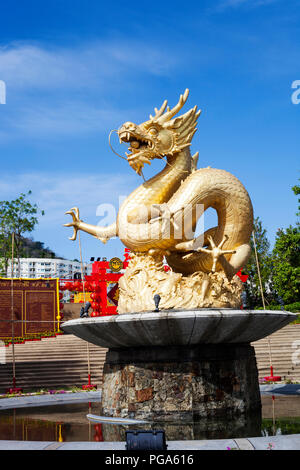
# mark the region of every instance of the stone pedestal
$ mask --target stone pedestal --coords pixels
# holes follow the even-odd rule
[[[198,428],[191,428],[187,435],[200,435],[210,429],[217,433],[222,428],[227,430],[234,425],[234,429],[247,429],[247,435],[251,436],[252,422],[257,426],[261,410],[258,376],[254,349],[249,344],[273,333],[295,319],[296,315],[289,312],[250,310],[218,309],[197,309],[195,310],[164,310],[156,312],[137,313],[69,320],[61,326],[64,331],[75,335],[89,342],[109,349],[104,368],[104,380],[102,398],[102,413],[108,416],[146,419],[153,422],[164,421],[168,423],[196,423]],[[234,431],[235,437],[240,434]]]
[[[123,348],[111,348],[107,353],[103,374],[102,409],[103,414],[107,416],[146,419],[150,421],[181,421],[190,422],[194,421],[234,419],[260,413],[261,405],[258,377],[254,348],[246,343],[236,344],[205,344],[185,346],[170,346],[166,347],[154,346]]]

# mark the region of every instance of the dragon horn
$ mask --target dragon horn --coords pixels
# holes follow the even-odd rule
[[[189,93],[189,89],[186,89],[183,95],[180,95],[180,97],[178,103],[171,109],[170,109],[164,114],[159,118],[159,123],[162,124],[168,121],[180,111],[180,110],[184,105],[187,100]]]
[[[150,119],[152,120],[157,119],[162,116],[162,115],[164,112],[167,105],[167,100],[165,100],[162,105],[160,109],[154,108],[155,112],[155,116],[150,115]]]

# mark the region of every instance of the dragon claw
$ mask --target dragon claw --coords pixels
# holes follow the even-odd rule
[[[228,239],[228,235],[224,235],[223,239],[222,240],[219,245],[216,246],[215,242],[211,236],[208,237],[208,240],[211,246],[210,250],[206,248],[200,248],[196,251],[207,253],[211,255],[213,259],[213,264],[211,269],[212,273],[215,273],[216,269],[216,265],[219,258],[221,256],[225,254],[232,254],[236,253],[236,250],[223,250],[222,248],[224,244]]]
[[[77,236],[77,232],[79,228],[79,223],[81,222],[79,218],[79,209],[76,207],[74,207],[64,213],[72,216],[73,221],[64,225],[64,226],[69,227],[73,227],[73,234],[69,239],[73,241],[76,240]]]

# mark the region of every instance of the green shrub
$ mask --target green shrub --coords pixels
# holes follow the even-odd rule
[[[294,313],[300,313],[300,302],[295,302],[293,303],[284,305],[284,310],[287,311]],[[282,308],[282,306],[277,304],[275,305],[268,305],[266,306],[266,310],[281,310]],[[263,310],[263,307],[256,307],[255,309],[259,310]]]

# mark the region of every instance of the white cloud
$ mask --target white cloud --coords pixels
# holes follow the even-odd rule
[[[51,223],[61,221],[68,222],[68,217],[64,215],[65,211],[69,209],[75,205],[81,208],[82,214],[95,218],[98,205],[102,203],[112,203],[117,204],[119,195],[128,194],[137,184],[137,179],[134,173],[125,176],[119,173],[104,174],[98,173],[87,174],[81,173],[56,173],[30,172],[32,173],[14,174],[3,174],[0,183],[0,199],[16,198],[21,192],[32,190],[32,194],[29,199],[38,204],[41,209],[45,210],[45,215],[43,218],[43,223]],[[80,161],[78,165],[80,169]]]
[[[11,200],[32,189],[32,194],[28,198],[32,203],[36,203],[40,209],[45,211],[45,216],[38,216],[39,222],[35,230],[31,235],[35,239],[43,242],[59,255],[72,259],[79,258],[78,243],[71,242],[69,238],[73,232],[72,228],[62,226],[72,220],[70,215],[65,215],[65,212],[75,206],[79,207],[81,220],[94,225],[103,224],[96,214],[98,204],[112,204],[117,214],[119,206],[119,196],[126,196],[142,182],[134,173],[124,175],[120,174],[109,174],[93,173],[87,174],[73,173],[73,174],[38,172],[34,173],[12,174],[3,174],[0,183],[0,200]],[[113,240],[105,246],[92,236],[82,233],[82,238],[84,246],[84,255],[86,260],[100,251],[103,256],[117,256],[123,249],[120,240]]]
[[[217,11],[223,11],[229,8],[237,8],[239,7],[246,6],[250,8],[253,8],[270,5],[280,0],[221,0],[217,5],[215,9]]]
[[[167,50],[139,41],[115,39],[108,41],[99,41],[67,48],[63,47],[52,48],[37,44],[15,43],[0,47],[0,79],[5,81],[7,88],[7,104],[0,120],[0,140],[5,143],[8,139],[50,137],[73,135],[110,129],[122,123],[127,110],[120,111],[118,103],[112,104],[112,97],[123,92],[125,97],[129,86],[134,87],[136,82],[141,83],[141,74],[146,78],[170,74],[176,65],[178,60],[175,54],[169,54]]]
[[[168,75],[177,61],[173,54],[140,41],[114,40],[110,41],[100,41],[71,48],[56,47],[51,49],[39,45],[23,43],[15,43],[0,47],[0,78],[6,81],[8,87],[34,89],[57,89],[61,88],[76,89],[87,87],[95,87],[100,88],[103,84],[107,85],[107,79],[116,80],[121,73],[123,77],[132,75],[137,72],[142,73],[148,73],[152,75]]]
[[[239,6],[248,2],[250,0],[225,0],[220,3],[220,6],[224,8],[229,7],[234,7]]]
[[[6,124],[11,130],[15,130],[19,134],[31,138],[37,138],[47,136],[51,137],[56,136],[69,136],[98,131],[106,131],[121,123],[123,114],[125,119],[125,111],[121,112],[112,108],[100,109],[88,104],[79,102],[66,102],[59,105],[52,105],[54,104],[30,106],[19,109],[17,120],[15,116],[6,118]],[[10,136],[16,138],[16,133]]]
[[[0,48],[0,73],[10,86],[19,87],[30,87],[57,86],[69,80],[75,72],[74,67],[74,62],[71,56],[64,53],[57,54],[32,45],[13,44]]]

